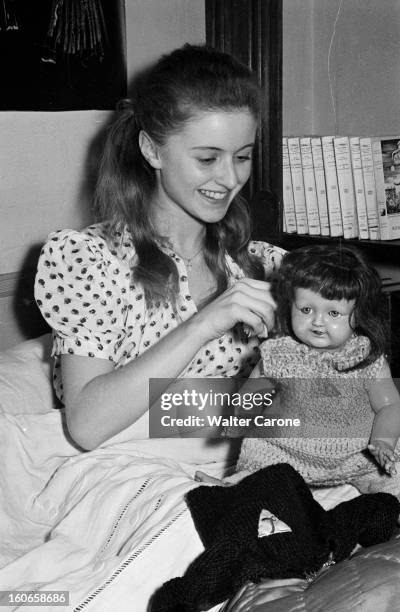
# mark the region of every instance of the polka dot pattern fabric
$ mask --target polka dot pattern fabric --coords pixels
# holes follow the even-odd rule
[[[178,325],[192,316],[198,310],[190,294],[186,269],[184,261],[171,251],[166,251],[175,261],[179,275],[179,292],[176,315],[168,301],[156,303],[152,309],[146,307],[143,288],[132,281],[131,268],[135,263],[136,254],[129,232],[116,233],[113,243],[107,242],[104,224],[95,224],[81,231],[61,230],[50,234],[42,250],[38,265],[35,286],[35,299],[44,317],[53,330],[54,382],[57,395],[62,400],[63,395],[60,371],[60,356],[65,353],[111,360],[117,369],[139,356]],[[235,339],[232,333],[227,333],[203,347],[180,375],[189,377],[226,376],[246,377],[259,358],[258,339],[252,337],[246,345]],[[271,272],[279,266],[284,250],[262,242],[254,241],[249,244],[249,251],[262,259],[267,272]],[[227,254],[227,262],[231,284],[244,276],[243,271]]]

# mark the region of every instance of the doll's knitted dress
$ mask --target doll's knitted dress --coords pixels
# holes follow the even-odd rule
[[[274,463],[287,462],[297,469],[309,485],[329,485],[345,483],[363,475],[380,471],[377,463],[366,449],[370,436],[374,418],[374,413],[370,404],[367,389],[383,365],[383,355],[370,365],[349,371],[345,370],[360,363],[369,353],[370,343],[367,337],[353,335],[338,352],[325,352],[316,350],[298,342],[289,336],[265,341],[261,347],[262,372],[265,377],[274,381],[277,386],[277,399],[270,409],[273,416],[297,418],[301,420],[301,428],[276,428],[272,431],[262,427],[254,428],[252,435],[256,436],[243,439],[237,470],[254,471]]]

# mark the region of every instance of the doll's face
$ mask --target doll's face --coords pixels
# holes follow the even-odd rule
[[[317,293],[308,289],[298,288],[295,292],[295,298],[292,305],[291,314],[292,329],[297,339],[310,347],[326,351],[337,350],[351,337],[354,331],[352,327],[352,318],[355,304],[355,300],[327,300]]]

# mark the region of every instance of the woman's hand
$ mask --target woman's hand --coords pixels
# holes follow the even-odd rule
[[[249,278],[242,278],[195,315],[196,322],[201,328],[205,342],[221,336],[237,324],[242,323],[256,335],[266,337],[268,329],[272,329],[274,322],[274,313],[276,306],[270,291],[270,283]]]

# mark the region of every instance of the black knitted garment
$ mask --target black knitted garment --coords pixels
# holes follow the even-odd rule
[[[365,494],[340,504],[330,511],[325,511],[313,497],[310,490],[298,472],[288,464],[276,464],[255,472],[233,486],[200,486],[188,492],[186,499],[196,528],[205,548],[204,552],[192,562],[183,576],[170,580],[157,590],[150,603],[150,612],[199,612],[210,608],[232,596],[246,581],[257,582],[264,578],[302,578],[319,571],[324,564],[330,560],[337,562],[349,557],[357,542],[363,546],[370,546],[389,539],[394,531],[400,511],[400,503],[394,496],[385,493]]]

